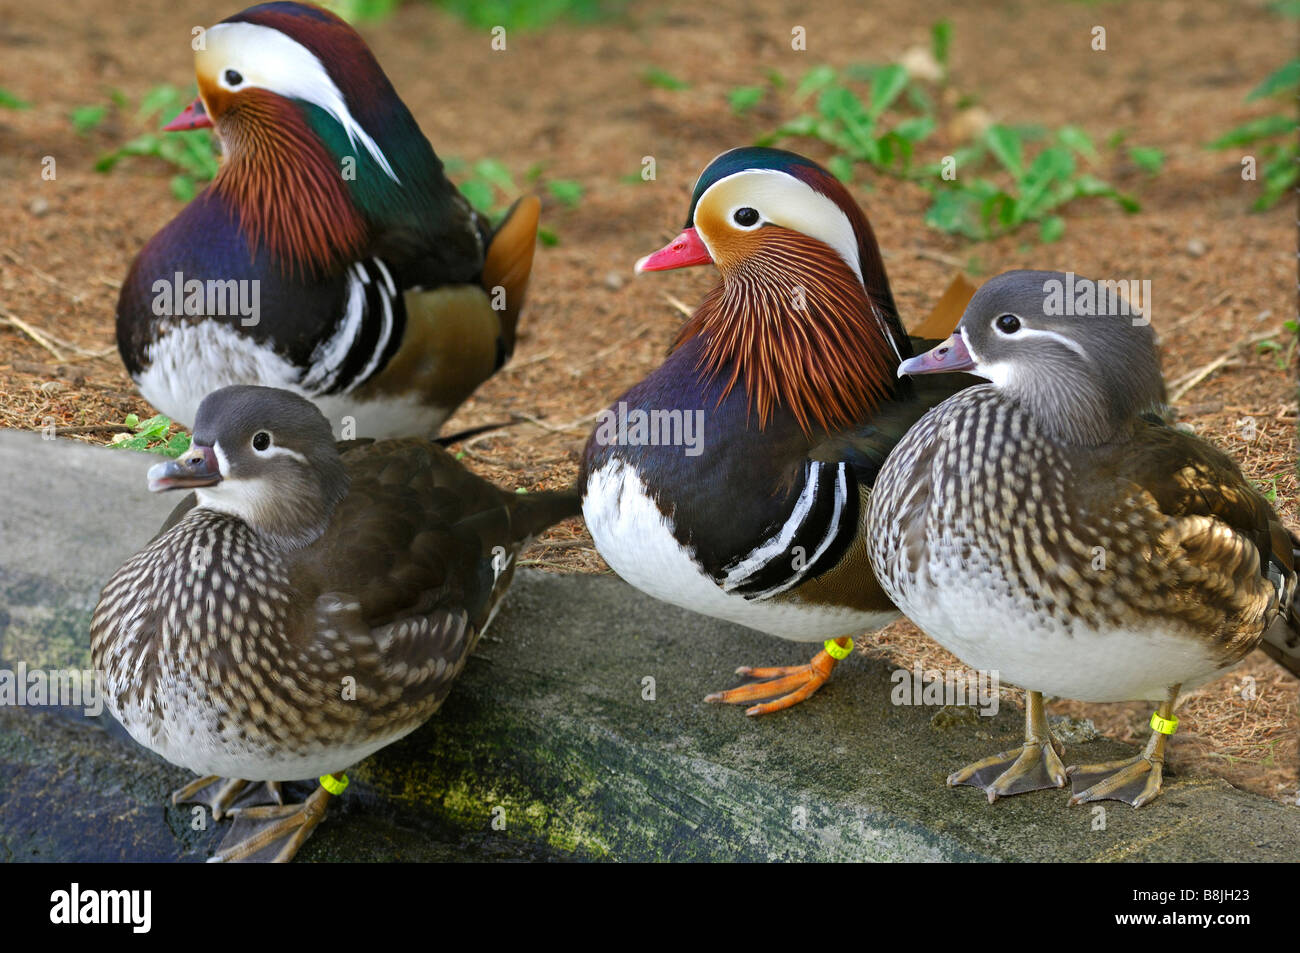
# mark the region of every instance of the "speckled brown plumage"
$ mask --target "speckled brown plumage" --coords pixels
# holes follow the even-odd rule
[[[907,502],[879,525],[886,554],[897,547],[901,572],[942,574],[928,541],[942,536],[952,539],[943,565],[988,565],[991,572],[1022,587],[1027,611],[1061,622],[1076,621],[1091,627],[1141,627],[1143,619],[1180,621],[1194,637],[1212,642],[1224,667],[1238,660],[1258,642],[1267,616],[1276,611],[1277,592],[1261,570],[1261,545],[1270,538],[1271,509],[1226,456],[1188,435],[1149,419],[1136,420],[1127,439],[1095,447],[1064,448],[1047,438],[1027,412],[989,385],[965,390],[918,422],[878,481],[875,492]]]
[[[1226,455],[1151,413],[1165,399],[1153,332],[1145,318],[1117,305],[1075,314],[1052,303],[1066,276],[1051,272],[1009,272],[990,281],[972,298],[954,335],[934,350],[903,362],[900,373],[919,374],[968,370],[993,382],[961,391],[927,413],[899,443],[880,472],[867,511],[867,530],[876,577],[904,613],[970,667],[992,672],[1028,691],[1025,739],[1020,747],[982,759],[950,775],[948,784],[980,786],[990,799],[1072,783],[1074,804],[1112,798],[1140,807],[1160,791],[1164,753],[1180,692],[1211,680],[1264,641],[1285,660],[1296,639],[1294,542],[1269,504]],[[1160,701],[1147,747],[1135,759],[1066,767],[1044,716],[1044,694],[1089,701]]]
[[[578,508],[569,495],[507,494],[469,472],[437,444],[414,439],[351,446],[340,455],[349,486],[319,536],[305,546],[284,546],[237,516],[186,500],[151,544],[125,564],[106,586],[92,622],[92,652],[105,678],[110,707],[138,741],[196,772],[258,780],[283,780],[338,771],[418,726],[439,707],[512,579],[515,555],[525,539]]]

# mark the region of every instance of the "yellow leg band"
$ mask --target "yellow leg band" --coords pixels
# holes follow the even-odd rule
[[[840,646],[835,639],[826,640],[824,644],[824,649],[831,657],[837,661],[842,660],[850,655],[854,646],[853,640],[849,637],[847,646]]]
[[[348,787],[349,781],[345,774],[337,778],[333,775],[327,774],[319,778],[320,783],[323,788],[332,795],[337,796],[342,794],[344,790]]]
[[[1152,713],[1150,721],[1150,727],[1155,731],[1167,735],[1172,735],[1176,730],[1180,720],[1176,717],[1172,717],[1168,719],[1163,718],[1158,711]]]

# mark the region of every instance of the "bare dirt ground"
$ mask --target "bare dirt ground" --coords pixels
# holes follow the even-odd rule
[[[547,176],[581,181],[587,193],[575,209],[548,201],[543,216],[560,244],[539,249],[519,346],[512,363],[479,391],[451,428],[527,414],[537,420],[474,440],[468,463],[501,484],[536,489],[570,482],[594,415],[659,363],[682,318],[669,296],[693,306],[716,277],[706,268],[633,279],[631,264],[677,233],[695,177],[715,154],[771,130],[798,111],[786,93],[739,117],[731,112],[725,94],[776,69],[793,81],[814,65],[891,61],[928,38],[929,24],[943,16],[953,21],[952,80],[997,121],[1081,125],[1099,143],[1116,130],[1167,153],[1164,170],[1154,179],[1108,150],[1095,172],[1142,200],[1142,211],[1132,217],[1097,199],[1067,208],[1068,233],[1058,244],[1038,245],[1031,230],[979,245],[924,227],[925,194],[919,187],[861,173],[854,189],[876,228],[905,321],[921,317],[963,265],[976,281],[1010,268],[1034,267],[1152,280],[1154,320],[1170,380],[1226,358],[1177,402],[1182,422],[1231,451],[1250,477],[1276,490],[1278,507],[1291,523],[1300,523],[1295,465],[1296,365],[1239,344],[1294,317],[1295,245],[1291,207],[1251,214],[1256,185],[1240,181],[1239,155],[1208,151],[1203,145],[1242,121],[1275,108],[1242,100],[1293,48],[1290,26],[1259,3],[1214,2],[881,4],[719,0],[647,5],[602,23],[509,34],[507,52],[493,52],[488,34],[421,4],[361,29],[432,142],[443,156],[500,158],[517,176],[542,161]],[[28,111],[0,110],[0,348],[0,426],[101,426],[152,413],[121,368],[114,346],[113,313],[119,284],[140,245],[180,209],[166,186],[172,171],[158,159],[128,160],[107,176],[93,171],[95,158],[138,133],[133,105],[158,83],[185,87],[193,80],[188,31],[234,12],[238,3],[76,0],[40,5],[4,0],[0,14],[0,84],[33,104]],[[1267,796],[1295,802],[1300,723],[1295,680],[1257,652],[1237,671],[1198,691],[1184,707],[1169,766],[1211,772]],[[551,532],[531,553],[532,565],[566,572],[608,572],[577,521]],[[905,622],[859,642],[907,667],[961,667]],[[1051,710],[1090,717],[1109,735],[1139,741],[1146,736],[1147,706],[1057,702]],[[134,104],[83,136],[67,118],[73,107],[105,102],[115,87]],[[685,90],[658,89],[642,78],[654,66],[689,83]],[[645,155],[656,157],[657,179],[632,182]],[[1107,27],[1108,50],[1096,53],[1088,45],[1094,24]],[[807,28],[807,51],[791,50],[792,26]],[[22,331],[14,319],[47,334],[53,352]],[[793,142],[788,146],[827,159],[821,143]],[[45,155],[58,161],[55,181],[40,177]]]

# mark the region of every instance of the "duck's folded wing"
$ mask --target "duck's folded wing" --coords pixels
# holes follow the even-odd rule
[[[1127,479],[1151,497],[1161,512],[1172,521],[1174,538],[1210,611],[1222,612],[1225,619],[1241,621],[1241,639],[1257,635],[1261,623],[1268,632],[1264,649],[1294,671],[1300,670],[1300,640],[1296,633],[1296,542],[1270,504],[1227,455],[1213,447],[1155,420],[1145,419],[1139,428],[1134,447],[1129,447],[1114,464],[1118,476]]]

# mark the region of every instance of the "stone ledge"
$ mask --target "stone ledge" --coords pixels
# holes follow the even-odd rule
[[[732,670],[739,663],[790,664],[806,661],[810,650],[660,604],[612,578],[524,573],[441,713],[424,727],[353,770],[354,783],[300,855],[302,860],[477,860],[500,859],[738,860],[1277,861],[1300,859],[1300,812],[1209,778],[1171,777],[1161,798],[1137,812],[1119,803],[1105,804],[1105,830],[1095,830],[1093,806],[1069,808],[1065,791],[1040,792],[988,805],[974,789],[947,789],[943,780],[953,767],[1018,743],[1021,719],[1015,710],[936,728],[933,708],[892,705],[889,665],[858,655],[846,661],[812,701],[779,715],[748,720],[739,709],[702,704],[706,692],[735,684]],[[0,666],[85,667],[89,614],[102,581],[150,537],[175,500],[146,493],[144,456],[0,431],[0,661]],[[0,708],[0,860],[199,860],[211,849],[223,830],[192,831],[190,811],[166,805],[166,794],[190,777],[133,744],[106,715],[92,720],[65,710]],[[1070,757],[1092,761],[1124,756],[1130,747],[1099,739],[1070,747]],[[655,678],[655,701],[642,700],[642,678]]]

